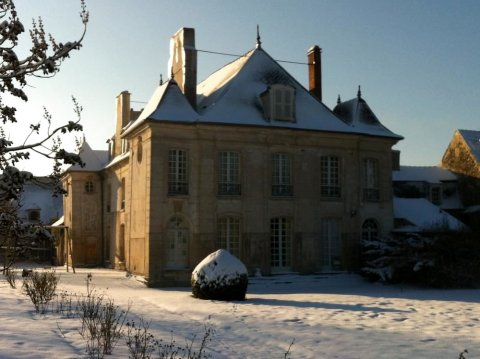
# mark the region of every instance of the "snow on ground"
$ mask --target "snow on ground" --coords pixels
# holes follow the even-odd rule
[[[75,293],[86,293],[86,275],[91,272],[96,290],[114,298],[115,303],[125,308],[131,303],[130,318],[137,320],[140,315],[151,321],[151,332],[157,337],[169,342],[173,336],[180,344],[196,335],[199,342],[207,324],[216,331],[209,347],[213,358],[284,358],[285,351],[294,339],[290,358],[427,358],[456,358],[463,349],[469,349],[468,358],[480,358],[480,290],[437,290],[367,283],[359,276],[348,274],[303,276],[291,275],[251,278],[245,302],[203,301],[192,297],[189,288],[149,289],[134,277],[127,277],[125,272],[103,269],[77,269],[76,274],[66,272],[64,267],[58,267],[57,272],[61,276],[59,289]],[[0,358],[84,358],[84,342],[78,331],[80,324],[78,319],[63,318],[55,314],[35,315],[31,301],[17,289],[12,289],[0,278],[0,321],[1,325],[0,346]],[[121,342],[111,357],[127,359],[128,355],[125,345]]]

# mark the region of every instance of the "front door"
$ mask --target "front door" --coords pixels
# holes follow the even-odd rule
[[[188,227],[181,218],[177,217],[173,217],[170,221],[168,226],[167,241],[167,267],[176,268],[184,268],[188,266]]]

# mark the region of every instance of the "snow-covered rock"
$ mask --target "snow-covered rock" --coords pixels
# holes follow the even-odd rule
[[[192,292],[194,297],[202,299],[227,300],[244,300],[248,284],[248,272],[244,264],[237,258],[225,250],[221,249],[209,255],[197,265],[192,274],[191,282],[192,284]]]

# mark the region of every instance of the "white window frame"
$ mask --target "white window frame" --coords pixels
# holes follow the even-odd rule
[[[218,155],[218,161],[219,165],[218,170],[218,195],[241,195],[240,172],[240,155],[238,152],[228,151],[221,151]]]
[[[277,84],[273,84],[260,96],[263,103],[266,117],[270,120],[286,121],[293,122],[295,121],[295,88],[289,85]]]
[[[218,248],[224,249],[228,251],[232,254],[239,258],[241,254],[240,251],[240,218],[232,216],[225,216],[217,218],[217,234]]]
[[[322,262],[324,270],[340,269],[341,265],[341,251],[342,247],[341,234],[341,219],[337,218],[322,218],[320,223],[321,233],[321,254]]]
[[[187,151],[179,149],[170,149],[168,153],[168,195],[188,195],[188,156]]]
[[[278,197],[293,196],[292,173],[292,164],[291,155],[284,153],[272,153],[272,196]]]
[[[271,251],[271,263],[272,271],[277,272],[285,272],[291,270],[292,246],[292,242],[293,222],[291,218],[285,217],[276,217],[271,219],[270,224],[270,235],[271,239],[270,243]]]
[[[321,171],[320,176],[320,185],[321,197],[328,198],[341,198],[340,173],[340,159],[336,156],[321,156],[320,161],[320,167]]]

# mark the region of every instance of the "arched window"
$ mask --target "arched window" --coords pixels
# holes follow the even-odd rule
[[[167,254],[166,263],[167,267],[174,268],[184,268],[188,266],[188,227],[186,223],[178,216],[173,216],[170,220],[168,224],[167,235]]]
[[[368,219],[366,220],[365,220],[362,226],[362,240],[375,240],[379,238],[379,226],[377,221],[373,219]]]

